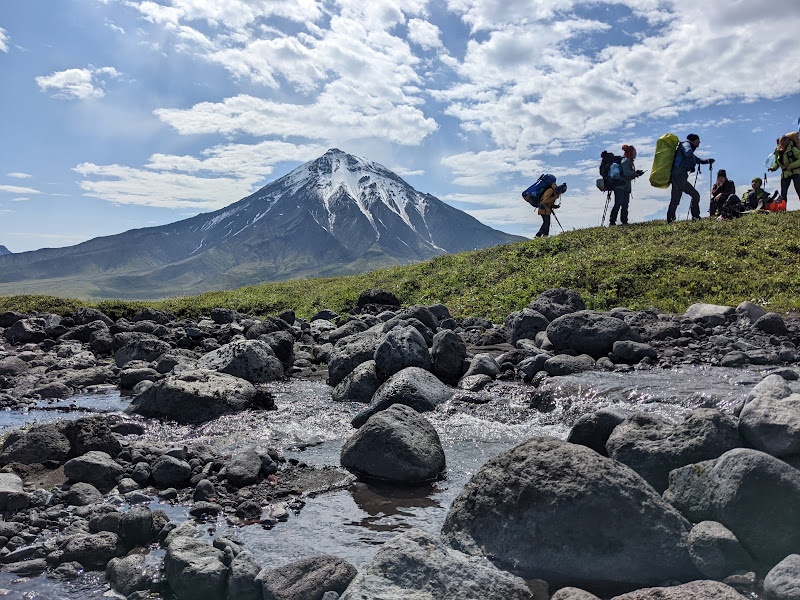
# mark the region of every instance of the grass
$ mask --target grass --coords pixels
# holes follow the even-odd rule
[[[670,225],[657,221],[610,229],[597,227],[566,232],[558,236],[435,258],[426,262],[344,277],[285,281],[153,301],[108,300],[95,302],[41,295],[0,296],[0,312],[13,310],[24,313],[49,312],[65,315],[84,305],[98,308],[113,318],[129,317],[146,306],[167,311],[179,317],[197,317],[218,306],[260,316],[290,309],[306,319],[325,307],[343,314],[352,311],[360,292],[373,287],[391,291],[405,304],[446,304],[454,317],[482,316],[499,323],[510,312],[523,308],[541,292],[552,287],[568,287],[581,293],[588,307],[600,310],[623,306],[633,309],[657,308],[680,313],[696,301],[734,306],[747,299],[773,312],[800,311],[800,210],[787,213],[748,215],[734,221],[681,222]]]

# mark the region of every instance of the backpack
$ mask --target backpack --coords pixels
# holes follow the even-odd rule
[[[556,177],[551,174],[541,174],[537,181],[522,192],[523,199],[526,194],[531,194],[531,198],[527,201],[535,208],[540,208],[540,201],[543,194],[546,189],[551,187],[556,181]]]
[[[620,163],[623,157],[604,150],[601,154],[601,162],[599,168],[599,172],[602,177],[595,182],[600,191],[610,191],[614,189],[619,182],[620,174]],[[616,177],[613,177],[612,170],[616,170]]]
[[[657,142],[650,176],[649,179],[651,186],[664,189],[669,187],[670,183],[672,167],[676,152],[679,146],[679,138],[674,134],[668,133],[661,136]]]
[[[720,214],[723,219],[731,219],[740,217],[742,213],[746,211],[747,207],[742,202],[735,194],[730,194],[724,202],[720,210]]]

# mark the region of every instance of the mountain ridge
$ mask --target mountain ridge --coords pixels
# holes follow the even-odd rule
[[[196,293],[263,282],[299,278],[344,275],[424,260],[434,256],[518,241],[526,239],[492,229],[429,194],[420,193],[384,166],[333,148],[229,206],[162,226],[134,229],[114,235],[96,238],[71,246],[0,256],[0,293],[56,293],[98,298],[144,299]]]

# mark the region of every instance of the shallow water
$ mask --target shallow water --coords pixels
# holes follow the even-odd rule
[[[543,387],[550,392],[538,410],[529,406],[537,391],[531,386],[502,383],[492,384],[486,404],[456,399],[425,415],[437,429],[447,458],[447,479],[427,487],[404,489],[362,484],[343,490],[305,498],[304,508],[270,530],[254,525],[232,529],[222,520],[197,526],[208,538],[228,532],[238,537],[264,567],[275,567],[318,553],[333,553],[360,567],[370,560],[380,545],[401,530],[415,526],[437,534],[451,504],[468,479],[490,458],[532,437],[545,435],[565,439],[573,422],[583,414],[608,405],[655,413],[676,422],[688,411],[700,407],[715,407],[727,413],[768,371],[691,366],[669,371],[656,369],[623,373],[594,372],[552,379]],[[201,440],[228,452],[258,441],[283,450],[285,455],[315,466],[338,465],[341,446],[353,431],[349,420],[365,406],[354,403],[335,403],[330,400],[330,387],[320,382],[296,381],[274,385],[277,410],[265,412],[248,411],[196,427],[149,423],[146,437],[167,442]],[[76,583],[63,584],[41,577],[22,583],[10,583],[16,576],[0,573],[0,588],[12,588],[12,598],[100,598],[108,589],[96,573]],[[121,410],[128,402],[117,394],[106,394],[89,399],[70,398],[93,410]],[[64,418],[64,414],[31,410],[24,415],[0,414],[0,431],[26,419]],[[153,502],[153,508],[164,508],[174,521],[186,520],[188,508]],[[800,390],[800,384],[792,383],[793,390]]]

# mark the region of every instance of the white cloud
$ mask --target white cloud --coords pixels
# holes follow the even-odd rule
[[[87,68],[75,68],[53,73],[47,76],[38,76],[34,79],[42,92],[51,92],[53,97],[72,100],[83,100],[103,97],[105,93],[104,89],[107,78],[118,78],[121,74],[113,67],[107,67],[95,68],[91,66]]]
[[[413,18],[408,21],[408,39],[412,42],[427,50],[431,49],[442,48],[442,42],[440,38],[440,29],[435,25],[425,20]]]
[[[0,51],[7,53],[8,51],[8,43],[10,39],[6,30],[0,27]]]
[[[221,25],[234,28],[245,27],[260,19],[271,17],[282,17],[296,22],[315,21],[323,15],[319,3],[314,0],[226,0],[222,2],[215,0],[170,0],[170,6],[166,6],[149,1],[131,3],[149,20],[155,23],[178,25],[182,21],[204,21],[212,25]]]
[[[6,185],[0,185],[0,192],[4,192],[16,194],[40,194],[40,191],[32,188],[26,187]]]
[[[18,179],[27,179],[32,177],[30,174],[18,172],[12,172],[7,174],[8,177],[10,177]]]

